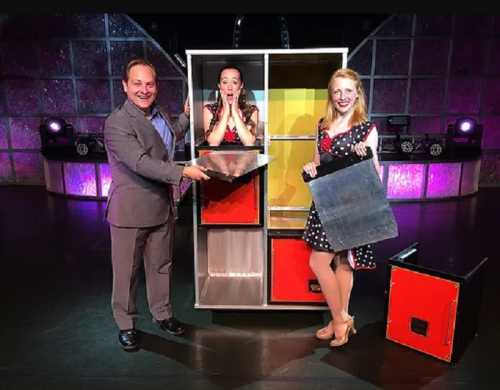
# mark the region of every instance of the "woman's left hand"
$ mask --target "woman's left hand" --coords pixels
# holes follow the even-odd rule
[[[364,142],[360,142],[354,145],[353,144],[352,150],[359,156],[365,156],[367,155],[366,148],[366,143]]]
[[[240,90],[233,92],[233,102],[231,106],[231,113],[233,118],[236,118],[237,114],[239,116],[239,101]]]

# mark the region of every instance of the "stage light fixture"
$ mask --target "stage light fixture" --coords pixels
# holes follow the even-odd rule
[[[102,134],[92,133],[79,133],[76,137],[75,143],[75,147],[76,153],[80,156],[84,157],[89,155],[93,155],[95,156],[100,155],[104,156],[105,154],[104,138]]]
[[[455,129],[456,135],[466,135],[473,134],[476,128],[477,123],[475,119],[466,117],[464,118],[458,118],[455,123]]]
[[[403,153],[408,154],[412,153],[415,149],[415,146],[411,140],[402,140],[400,143],[400,148]]]
[[[63,155],[73,154],[74,150],[74,130],[73,126],[62,118],[58,117],[48,117],[40,123],[39,131],[41,139],[41,151],[43,155],[60,154],[65,154]]]
[[[446,139],[446,149],[449,151],[450,157],[458,158],[465,157],[478,157],[481,153],[481,145],[483,129],[483,126],[477,122],[473,117],[460,117],[455,120],[455,122],[448,125]]]
[[[444,149],[442,145],[438,142],[434,142],[430,144],[428,148],[428,153],[433,157],[438,157],[443,154]]]

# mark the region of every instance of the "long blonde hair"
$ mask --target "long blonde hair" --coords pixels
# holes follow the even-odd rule
[[[354,109],[349,122],[349,126],[356,126],[367,120],[366,98],[363,85],[360,78],[359,74],[355,71],[349,68],[340,68],[333,73],[328,84],[328,100],[325,117],[323,119],[321,126],[324,127],[329,127],[333,121],[337,118],[338,114],[333,105],[333,91],[332,91],[334,80],[337,78],[346,78],[354,81],[356,90],[358,96],[354,105]]]

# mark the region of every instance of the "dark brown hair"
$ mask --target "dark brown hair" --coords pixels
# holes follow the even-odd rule
[[[238,100],[238,106],[242,111],[244,118],[245,123],[251,124],[253,126],[257,126],[250,119],[252,112],[252,106],[247,103],[247,99],[246,92],[245,88],[242,88]],[[206,133],[209,134],[217,122],[219,112],[222,106],[222,98],[219,92],[217,100],[215,112],[210,122],[209,127]],[[223,71],[230,69],[234,69],[238,71],[240,78],[241,83],[244,83],[242,71],[237,66],[229,64],[230,65],[226,65],[220,69],[217,80],[217,90],[220,82]]]

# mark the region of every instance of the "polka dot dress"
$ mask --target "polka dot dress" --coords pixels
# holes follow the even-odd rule
[[[373,122],[367,121],[362,123],[332,137],[327,133],[327,128],[322,128],[320,120],[318,127],[319,134],[317,146],[319,151],[321,164],[337,159],[346,158],[352,154],[351,147],[358,142],[365,141],[374,126]],[[334,252],[328,241],[313,201],[313,203],[310,209],[304,233],[303,238],[310,247],[318,251]],[[356,270],[363,269],[374,269],[376,265],[374,258],[373,247],[372,243],[363,246],[344,251],[352,268]]]

